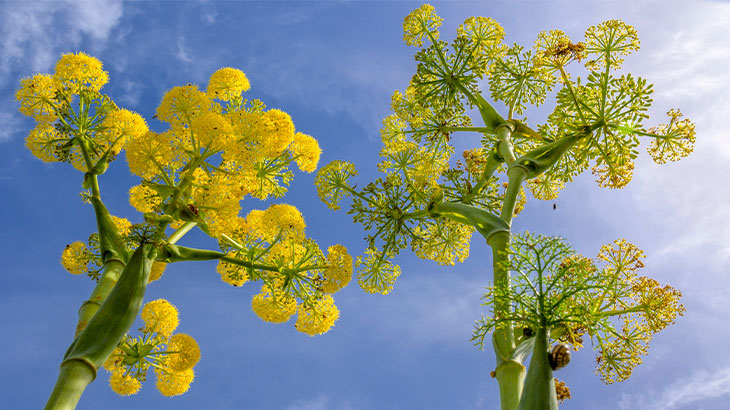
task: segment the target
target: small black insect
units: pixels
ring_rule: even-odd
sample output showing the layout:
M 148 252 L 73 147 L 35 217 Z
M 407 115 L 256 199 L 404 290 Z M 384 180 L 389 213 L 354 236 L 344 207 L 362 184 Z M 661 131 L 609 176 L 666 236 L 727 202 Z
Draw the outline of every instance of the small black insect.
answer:
M 553 203 L 552 208 L 553 206 L 553 210 L 557 210 L 557 204 L 555 203 Z

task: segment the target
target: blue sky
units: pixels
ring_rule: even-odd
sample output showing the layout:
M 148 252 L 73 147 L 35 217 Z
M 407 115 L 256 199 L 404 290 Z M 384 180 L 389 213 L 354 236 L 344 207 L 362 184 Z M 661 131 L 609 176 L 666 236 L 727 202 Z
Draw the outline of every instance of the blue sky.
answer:
M 77 309 L 92 288 L 91 280 L 66 274 L 58 260 L 65 244 L 86 238 L 95 229 L 90 208 L 79 200 L 81 175 L 65 164 L 43 164 L 24 148 L 24 139 L 34 123 L 18 113 L 13 95 L 20 78 L 51 70 L 60 53 L 84 51 L 102 60 L 111 80 L 104 90 L 121 105 L 143 115 L 154 129 L 162 125 L 149 120 L 165 91 L 190 82 L 204 86 L 211 72 L 226 65 L 244 70 L 252 85 L 249 95 L 290 113 L 298 130 L 316 136 L 324 152 L 320 164 L 342 158 L 356 163 L 362 183 L 375 178 L 381 119 L 388 114 L 391 93 L 406 86 L 414 70 L 413 51 L 401 41 L 401 19 L 421 3 L 404 1 L 132 2 L 63 1 L 0 2 L 0 190 L 3 200 L 0 227 L 0 318 L 2 362 L 0 389 L 4 409 L 37 409 L 43 406 L 56 378 L 60 359 L 72 337 Z M 623 237 L 647 251 L 645 274 L 683 290 L 687 314 L 654 339 L 649 355 L 628 382 L 605 386 L 593 373 L 594 354 L 589 346 L 574 355 L 572 364 L 555 375 L 571 386 L 573 397 L 561 409 L 721 409 L 730 394 L 730 360 L 726 356 L 730 251 L 730 190 L 721 168 L 730 158 L 725 121 L 729 112 L 730 6 L 727 2 L 634 1 L 466 2 L 431 2 L 445 20 L 441 36 L 451 40 L 458 25 L 471 15 L 492 16 L 506 28 L 507 41 L 530 45 L 540 30 L 559 28 L 579 41 L 586 27 L 610 18 L 620 18 L 637 27 L 643 49 L 628 58 L 624 68 L 655 83 L 653 123 L 664 122 L 666 110 L 677 107 L 697 124 L 698 141 L 693 156 L 678 163 L 658 167 L 644 154 L 637 163 L 634 179 L 623 191 L 600 190 L 590 175 L 583 175 L 565 189 L 553 211 L 551 202 L 530 201 L 513 228 L 565 237 L 581 253 L 594 256 L 601 245 Z M 213 262 L 171 266 L 161 281 L 149 286 L 147 300 L 165 297 L 180 309 L 181 330 L 197 338 L 203 355 L 190 391 L 179 398 L 163 398 L 149 381 L 138 395 L 123 399 L 109 390 L 104 374 L 86 390 L 78 409 L 259 409 L 263 410 L 498 409 L 497 383 L 488 374 L 494 367 L 493 352 L 476 350 L 469 342 L 473 321 L 485 313 L 479 305 L 483 287 L 489 283 L 490 250 L 475 236 L 468 261 L 450 269 L 405 253 L 397 259 L 404 271 L 389 296 L 366 295 L 354 283 L 334 296 L 342 314 L 333 331 L 311 339 L 291 326 L 264 323 L 249 309 L 256 285 L 233 288 L 220 281 Z M 308 222 L 308 233 L 323 246 L 341 242 L 356 255 L 364 250 L 363 232 L 345 212 L 332 213 L 316 197 L 312 175 L 297 173 L 285 202 L 298 206 Z M 127 189 L 138 183 L 119 159 L 101 179 L 104 198 L 114 214 L 140 219 L 127 202 Z M 476 139 L 453 137 L 458 151 L 475 147 Z M 189 235 L 186 244 L 215 246 L 201 235 Z M 244 200 L 243 209 L 267 207 L 256 199 Z M 532 125 L 543 120 L 544 111 L 528 112 Z

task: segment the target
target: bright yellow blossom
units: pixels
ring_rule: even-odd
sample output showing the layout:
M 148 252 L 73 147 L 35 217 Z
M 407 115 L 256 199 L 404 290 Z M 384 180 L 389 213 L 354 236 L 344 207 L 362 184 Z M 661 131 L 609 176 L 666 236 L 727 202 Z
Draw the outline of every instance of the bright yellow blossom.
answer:
M 590 56 L 595 56 L 595 58 L 586 62 L 586 67 L 590 69 L 598 69 L 603 68 L 609 65 L 614 69 L 620 68 L 623 61 L 619 56 L 628 54 L 639 49 L 640 45 L 636 29 L 620 20 L 608 20 L 594 26 L 589 27 L 585 33 L 585 52 Z
M 205 112 L 192 119 L 190 123 L 190 128 L 199 147 L 208 147 L 213 150 L 220 150 L 227 145 L 227 140 L 232 137 L 233 130 L 230 124 L 222 115 L 212 112 Z
M 150 283 L 159 280 L 163 274 L 168 264 L 160 261 L 154 261 L 151 267 L 148 283 Z
M 108 114 L 102 123 L 103 130 L 100 134 L 104 141 L 104 145 L 111 146 L 112 152 L 117 155 L 128 139 L 139 138 L 148 132 L 149 130 L 145 121 L 140 115 L 131 111 L 124 109 L 119 109 Z
M 323 295 L 322 298 L 314 302 L 313 306 L 306 306 L 303 304 L 299 306 L 297 320 L 295 326 L 297 330 L 306 334 L 313 336 L 325 333 L 333 326 L 335 321 L 339 318 L 339 311 L 334 303 L 334 299 L 329 295 Z
M 18 110 L 25 115 L 38 119 L 44 117 L 54 120 L 56 117 L 56 109 L 61 108 L 61 102 L 57 100 L 56 96 L 57 90 L 56 85 L 51 76 L 47 74 L 36 74 L 35 76 L 21 80 L 21 86 L 16 92 L 15 96 L 22 106 Z
M 159 299 L 147 303 L 142 310 L 141 316 L 145 324 L 145 331 L 154 332 L 169 337 L 178 325 L 178 313 L 176 307 L 164 299 Z
M 413 233 L 416 238 L 412 242 L 412 249 L 419 258 L 434 260 L 440 265 L 449 266 L 454 266 L 455 260 L 462 263 L 469 255 L 470 242 L 474 229 L 470 226 L 447 219 L 439 219 L 432 223 L 427 222 L 414 228 Z
M 78 275 L 86 272 L 88 267 L 89 259 L 91 255 L 85 244 L 79 241 L 78 241 L 71 244 L 67 245 L 62 254 L 61 261 L 62 264 L 71 274 Z
M 127 162 L 132 173 L 146 179 L 150 179 L 162 172 L 161 168 L 167 166 L 173 159 L 175 155 L 172 149 L 171 142 L 172 132 L 166 132 L 161 134 L 151 131 L 140 137 L 131 139 L 125 147 Z
M 249 90 L 250 84 L 245 74 L 240 70 L 226 67 L 218 70 L 211 75 L 207 90 L 207 95 L 212 99 L 217 99 L 225 101 L 230 101 L 237 97 L 240 97 L 241 93 Z
M 327 263 L 327 268 L 324 275 L 325 279 L 321 289 L 326 293 L 334 293 L 347 285 L 350 281 L 352 277 L 353 267 L 353 259 L 348 253 L 346 248 L 341 245 L 333 245 L 328 248 Z
M 155 368 L 155 372 L 157 379 L 156 387 L 163 396 L 169 397 L 181 395 L 189 389 L 190 385 L 194 379 L 194 372 L 192 368 L 180 372 L 168 371 L 164 369 Z
M 289 320 L 292 315 L 296 312 L 297 303 L 295 298 L 281 290 L 274 287 L 272 292 L 272 287 L 268 285 L 264 285 L 260 293 L 254 296 L 252 300 L 252 309 L 262 320 L 274 323 L 283 323 Z
M 223 261 L 219 261 L 217 268 L 217 272 L 221 275 L 221 279 L 225 282 L 237 287 L 241 286 L 250 279 L 244 267 Z
M 286 113 L 280 110 L 272 109 L 264 113 L 263 117 L 266 131 L 261 148 L 267 157 L 277 157 L 287 148 L 294 138 L 294 125 L 290 116 Z
M 294 135 L 294 139 L 289 148 L 300 170 L 309 173 L 315 171 L 322 151 L 321 150 L 316 139 L 308 135 L 298 132 Z
M 159 119 L 174 125 L 185 124 L 189 125 L 191 120 L 195 117 L 203 113 L 208 112 L 211 106 L 211 102 L 207 95 L 201 91 L 194 85 L 187 85 L 189 86 L 175 87 L 166 93 L 156 112 Z
M 81 90 L 86 89 L 98 92 L 108 81 L 108 76 L 107 72 L 103 70 L 101 61 L 82 52 L 75 54 L 71 53 L 65 54 L 57 61 L 53 78 L 58 84 L 58 88 L 68 89 L 72 94 L 78 94 Z
M 130 221 L 125 218 L 117 217 L 112 215 L 111 217 L 121 237 L 122 236 L 127 236 L 131 231 L 132 225 Z
M 145 213 L 154 212 L 161 203 L 161 199 L 156 191 L 144 185 L 136 185 L 129 190 L 129 199 L 130 205 L 134 207 L 138 212 Z
M 300 241 L 304 239 L 306 225 L 303 216 L 296 207 L 286 204 L 273 204 L 262 214 L 262 224 L 269 229 L 269 241 L 273 240 L 276 235 L 280 233 L 285 237 L 291 238 Z
M 428 4 L 424 4 L 405 17 L 403 24 L 403 29 L 404 33 L 403 38 L 407 45 L 421 46 L 423 43 L 423 39 L 427 37 L 429 32 L 435 41 L 439 36 L 438 27 L 441 26 L 443 19 L 435 14 L 434 7 Z
M 50 122 L 39 122 L 33 130 L 31 131 L 26 139 L 26 145 L 33 155 L 45 162 L 56 162 L 60 160 L 56 156 L 56 148 L 68 139 L 61 135 Z
M 168 368 L 176 372 L 178 372 L 190 369 L 197 364 L 200 359 L 200 350 L 198 345 L 194 338 L 186 334 L 179 333 L 172 336 L 168 344 L 167 351 L 170 352 L 175 352 L 169 354 L 165 363 Z
M 116 393 L 122 396 L 127 396 L 136 394 L 141 389 L 141 384 L 139 380 L 135 378 L 130 374 L 125 374 L 125 367 L 117 367 L 112 370 L 109 380 L 111 389 Z

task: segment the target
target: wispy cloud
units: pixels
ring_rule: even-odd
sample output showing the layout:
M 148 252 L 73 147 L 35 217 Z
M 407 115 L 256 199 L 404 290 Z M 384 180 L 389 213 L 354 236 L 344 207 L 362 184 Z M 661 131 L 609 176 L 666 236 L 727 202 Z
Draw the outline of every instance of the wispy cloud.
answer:
M 619 404 L 620 410 L 632 410 L 636 409 L 649 410 L 663 410 L 697 408 L 697 404 L 705 400 L 714 399 L 730 395 L 730 365 L 715 372 L 699 371 L 684 379 L 678 381 L 660 391 L 655 391 L 640 395 L 623 395 Z
M 311 399 L 306 399 L 298 400 L 290 404 L 286 408 L 286 410 L 354 410 L 355 408 L 350 401 L 345 401 L 341 403 L 332 403 L 333 401 L 329 395 L 323 393 Z
M 79 1 L 65 0 L 54 2 L 15 2 L 5 3 L 2 7 L 2 28 L 0 28 L 0 78 L 7 78 L 9 73 L 22 67 L 29 66 L 31 71 L 40 71 L 47 70 L 56 58 L 58 54 L 78 46 L 83 39 L 89 38 L 96 47 L 103 48 L 112 30 L 118 23 L 123 13 L 123 6 L 121 0 L 104 1 L 96 0 Z M 4 80 L 0 80 L 1 85 Z
M 190 57 L 189 52 L 186 46 L 184 37 L 181 36 L 177 38 L 177 48 L 176 57 L 180 60 L 184 62 L 188 63 L 192 62 L 192 58 Z

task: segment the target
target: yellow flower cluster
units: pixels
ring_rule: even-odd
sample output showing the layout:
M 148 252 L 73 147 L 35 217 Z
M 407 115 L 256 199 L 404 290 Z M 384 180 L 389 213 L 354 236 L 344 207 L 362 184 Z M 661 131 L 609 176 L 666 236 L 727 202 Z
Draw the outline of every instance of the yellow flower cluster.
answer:
M 341 245 L 335 245 L 328 248 L 327 263 L 327 268 L 325 271 L 325 279 L 322 285 L 322 290 L 326 293 L 334 293 L 343 288 L 349 283 L 352 277 L 353 261 L 346 248 Z
M 636 29 L 620 20 L 608 20 L 597 25 L 589 27 L 585 33 L 585 52 L 589 55 L 596 55 L 595 59 L 586 62 L 586 67 L 590 69 L 599 69 L 609 66 L 615 69 L 620 68 L 623 61 L 619 56 L 628 54 L 639 49 L 640 43 Z
M 217 272 L 221 275 L 221 279 L 225 282 L 237 287 L 241 286 L 249 280 L 249 276 L 246 271 L 246 268 L 223 261 L 219 261 L 217 268 Z
M 644 267 L 642 259 L 645 257 L 645 252 L 636 246 L 623 239 L 619 239 L 610 244 L 605 245 L 600 248 L 597 259 L 607 262 L 606 272 L 610 273 L 612 277 L 621 277 L 626 281 L 633 279 L 636 275 L 637 269 Z
M 141 382 L 126 371 L 124 367 L 115 367 L 111 372 L 110 378 L 109 380 L 110 386 L 114 392 L 122 396 L 127 396 L 135 394 L 141 389 Z
M 241 93 L 250 90 L 250 82 L 244 73 L 237 69 L 226 67 L 218 70 L 211 75 L 208 86 L 206 91 L 209 98 L 214 99 L 218 99 L 224 101 L 231 101 L 240 97 Z
M 299 243 L 304 239 L 306 224 L 302 215 L 295 206 L 284 204 L 272 204 L 267 210 L 262 213 L 257 212 L 248 214 L 247 220 L 254 232 L 263 240 L 269 242 L 273 242 L 277 236 L 294 240 Z
M 581 43 L 573 44 L 568 36 L 561 30 L 540 31 L 534 44 L 533 48 L 540 63 L 557 70 L 565 66 L 574 60 L 580 60 L 585 57 L 585 45 Z
M 175 372 L 179 372 L 191 369 L 197 364 L 201 356 L 199 347 L 195 339 L 189 335 L 182 333 L 177 333 L 171 337 L 167 345 L 168 353 L 170 353 L 165 363 L 169 369 Z
M 254 296 L 252 300 L 252 309 L 262 320 L 274 323 L 283 323 L 289 320 L 291 316 L 296 313 L 297 303 L 295 298 L 277 287 L 273 287 L 268 285 L 264 285 L 260 293 Z
M 189 390 L 190 385 L 194 379 L 194 370 L 191 368 L 183 371 L 177 372 L 168 371 L 164 369 L 155 368 L 155 373 L 157 380 L 156 387 L 163 396 L 170 397 L 181 395 Z
M 433 222 L 427 222 L 414 228 L 413 233 L 416 238 L 412 242 L 412 249 L 417 256 L 423 259 L 428 259 L 436 261 L 439 265 L 450 266 L 454 265 L 455 261 L 462 262 L 468 257 L 469 253 L 471 237 L 474 231 L 473 227 L 447 219 L 438 219 Z
M 404 33 L 403 38 L 407 45 L 421 46 L 425 37 L 430 33 L 434 40 L 438 39 L 439 35 L 438 28 L 441 26 L 443 19 L 436 15 L 434 7 L 428 4 L 424 4 L 405 17 L 403 24 L 403 29 Z
M 31 131 L 26 139 L 26 145 L 33 155 L 45 162 L 54 162 L 59 161 L 56 155 L 56 150 L 62 141 L 67 140 L 54 127 L 51 122 L 42 121 L 37 123 L 36 127 Z
M 189 335 L 181 333 L 172 335 L 172 332 L 177 325 L 177 310 L 166 300 L 160 299 L 146 304 L 141 315 L 145 323 L 145 327 L 141 329 L 146 335 L 135 338 L 126 336 L 105 362 L 103 367 L 111 373 L 109 381 L 112 390 L 121 395 L 137 394 L 141 387 L 141 382 L 146 380 L 149 367 L 154 367 L 157 380 L 156 386 L 162 395 L 170 397 L 186 393 L 194 377 L 193 367 L 200 361 L 200 349 L 194 338 Z
M 145 185 L 136 185 L 129 190 L 129 199 L 130 205 L 138 211 L 142 213 L 154 212 L 162 202 L 157 192 Z
M 491 18 L 479 16 L 473 16 L 466 19 L 464 23 L 457 28 L 457 36 L 468 40 L 474 53 L 484 56 L 486 59 L 484 66 L 479 68 L 479 74 L 483 75 L 490 72 L 495 60 L 500 58 L 506 53 L 506 47 L 503 43 L 505 34 L 504 30 L 498 22 Z
M 106 96 L 102 96 L 99 91 L 108 80 L 107 74 L 103 69 L 100 61 L 83 53 L 63 55 L 58 61 L 53 75 L 38 74 L 31 78 L 23 79 L 15 97 L 20 103 L 20 112 L 34 118 L 37 122 L 35 129 L 27 136 L 26 145 L 35 156 L 46 162 L 63 161 L 69 162 L 76 168 L 85 172 L 103 173 L 108 163 L 120 152 L 127 140 L 134 138 L 147 132 L 148 128 L 143 118 L 137 114 L 127 110 L 119 110 Z M 69 106 L 77 94 L 81 95 L 77 108 Z
M 169 337 L 178 325 L 178 313 L 176 308 L 171 303 L 164 299 L 159 299 L 147 303 L 142 309 L 141 316 L 144 322 L 144 329 L 148 332 L 152 332 Z
M 355 265 L 358 269 L 358 282 L 361 288 L 368 293 L 377 293 L 385 295 L 391 291 L 396 280 L 401 274 L 400 266 L 392 263 L 386 258 L 376 248 L 367 248 L 362 256 L 357 257 Z
M 151 267 L 150 272 L 148 283 L 150 283 L 159 280 L 163 274 L 168 264 L 160 261 L 154 261 Z
M 339 318 L 339 311 L 334 303 L 334 299 L 329 295 L 323 295 L 320 299 L 316 300 L 310 307 L 302 303 L 299 307 L 297 320 L 295 326 L 299 331 L 307 334 L 313 336 L 325 333 L 333 326 L 335 321 Z
M 210 110 L 212 103 L 206 94 L 199 90 L 197 86 L 193 85 L 188 85 L 173 88 L 166 92 L 161 102 L 156 111 L 157 118 L 174 126 L 189 125 L 193 118 Z
M 72 274 L 77 275 L 86 273 L 91 255 L 87 247 L 83 242 L 78 241 L 66 246 L 62 254 L 61 262 L 65 269 Z
M 659 164 L 663 164 L 669 161 L 677 161 L 684 157 L 688 156 L 693 150 L 696 139 L 695 125 L 688 119 L 681 119 L 682 114 L 679 110 L 671 109 L 667 113 L 670 119 L 669 124 L 661 124 L 655 127 L 649 129 L 649 133 L 655 134 L 653 140 L 648 148 L 648 152 L 654 161 Z
M 644 323 L 644 327 L 655 333 L 674 323 L 678 316 L 683 316 L 685 309 L 683 305 L 679 303 L 682 295 L 680 291 L 669 285 L 661 286 L 656 280 L 646 277 L 638 277 L 634 282 L 632 286 L 632 296 L 639 305 L 645 307 L 646 311 L 641 317 Z
M 21 80 L 21 86 L 16 92 L 15 96 L 22 106 L 18 110 L 25 115 L 32 117 L 39 121 L 49 123 L 56 119 L 56 111 L 62 107 L 61 102 L 57 98 L 57 83 L 51 75 L 45 74 L 37 74 L 35 76 Z
M 140 137 L 148 132 L 148 128 L 144 119 L 138 114 L 125 109 L 121 109 L 110 112 L 102 122 L 103 131 L 99 133 L 100 138 L 96 141 L 102 142 L 106 149 L 110 149 L 113 155 L 117 155 L 128 140 Z
M 291 144 L 290 149 L 298 166 L 301 171 L 309 173 L 313 172 L 317 167 L 321 153 L 322 152 L 316 139 L 308 135 L 297 132 L 294 136 L 293 142 Z
M 139 176 L 144 179 L 150 179 L 163 172 L 165 167 L 171 164 L 175 156 L 172 144 L 172 132 L 158 133 L 149 130 L 146 134 L 130 140 L 125 147 L 127 162 L 132 173 Z
M 84 90 L 89 90 L 97 92 L 108 82 L 108 73 L 102 69 L 102 64 L 99 60 L 84 53 L 80 52 L 75 54 L 71 53 L 63 55 L 57 62 L 55 67 L 54 80 L 57 84 L 57 89 L 65 89 L 76 95 Z
M 348 183 L 349 178 L 358 174 L 353 163 L 344 161 L 335 160 L 320 169 L 315 178 L 315 184 L 317 188 L 317 192 L 320 199 L 327 204 L 330 209 L 337 210 L 340 208 L 339 203 L 343 196 L 350 195 L 349 189 L 353 189 Z

